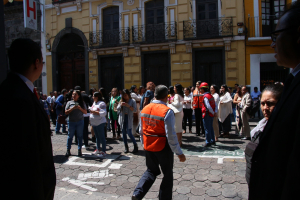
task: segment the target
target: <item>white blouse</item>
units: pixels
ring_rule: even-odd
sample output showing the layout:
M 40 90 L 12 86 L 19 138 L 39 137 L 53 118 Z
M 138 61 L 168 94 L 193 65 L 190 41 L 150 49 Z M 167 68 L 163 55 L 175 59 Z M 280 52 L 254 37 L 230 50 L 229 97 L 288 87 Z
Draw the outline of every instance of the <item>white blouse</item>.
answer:
M 184 101 L 190 101 L 190 103 L 183 104 L 183 109 L 191 109 L 192 108 L 193 96 L 191 92 L 188 96 L 184 95 Z

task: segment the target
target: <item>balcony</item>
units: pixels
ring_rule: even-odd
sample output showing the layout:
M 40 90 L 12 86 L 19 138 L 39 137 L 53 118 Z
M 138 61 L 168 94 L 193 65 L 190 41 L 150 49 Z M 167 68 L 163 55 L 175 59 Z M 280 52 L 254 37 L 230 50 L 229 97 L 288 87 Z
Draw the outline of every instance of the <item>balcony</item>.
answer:
M 171 22 L 169 23 L 153 24 L 137 26 L 133 26 L 132 29 L 132 39 L 133 43 L 147 44 L 152 43 L 159 43 L 172 41 L 176 41 L 177 39 L 177 23 L 175 22 Z
M 218 18 L 220 19 L 200 20 L 195 20 L 183 21 L 183 28 L 184 38 L 185 40 L 200 39 L 206 39 L 224 37 L 228 37 L 233 36 L 233 22 L 232 18 Z
M 97 48 L 114 47 L 126 45 L 129 45 L 130 43 L 130 28 L 122 28 L 120 29 L 112 30 L 98 31 L 94 32 L 90 32 L 89 36 L 90 40 L 90 48 Z
M 278 17 L 274 15 L 261 15 L 263 16 L 249 17 L 248 18 L 248 28 L 247 26 L 248 32 L 247 31 L 248 39 L 250 40 L 258 40 L 259 38 L 262 39 L 270 39 L 270 33 L 275 30 L 278 21 Z

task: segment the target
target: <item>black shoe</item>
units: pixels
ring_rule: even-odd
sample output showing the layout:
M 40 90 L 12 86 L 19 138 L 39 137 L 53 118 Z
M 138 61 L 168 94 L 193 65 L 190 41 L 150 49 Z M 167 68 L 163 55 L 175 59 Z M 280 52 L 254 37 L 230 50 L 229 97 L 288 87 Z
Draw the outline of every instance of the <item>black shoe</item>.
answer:
M 56 135 L 61 135 L 63 133 L 60 132 L 56 132 Z
M 125 148 L 124 153 L 129 153 L 129 149 L 128 144 L 125 144 Z
M 78 149 L 78 156 L 82 156 L 82 152 L 81 149 Z
M 210 144 L 216 146 L 216 142 L 213 142 Z
M 141 199 L 137 198 L 134 194 L 132 197 L 132 200 L 139 200 Z
M 206 143 L 202 146 L 205 147 L 210 147 L 212 145 L 210 143 Z
M 63 133 L 68 133 L 68 131 L 63 131 Z
M 95 136 L 93 137 L 92 138 L 92 142 L 94 142 L 95 144 L 96 140 Z
M 133 149 L 132 153 L 138 153 L 138 145 L 136 143 L 134 146 L 134 151 Z
M 67 150 L 66 155 L 65 153 L 65 157 L 67 157 L 71 156 L 70 150 Z

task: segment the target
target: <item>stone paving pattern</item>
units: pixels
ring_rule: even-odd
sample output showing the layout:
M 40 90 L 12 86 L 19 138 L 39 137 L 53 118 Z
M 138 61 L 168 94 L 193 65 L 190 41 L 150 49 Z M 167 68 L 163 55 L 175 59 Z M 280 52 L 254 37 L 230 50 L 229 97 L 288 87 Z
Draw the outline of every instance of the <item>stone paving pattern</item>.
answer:
M 108 195 L 113 199 L 117 198 L 126 199 L 130 198 L 141 176 L 146 169 L 144 151 L 140 142 L 138 142 L 139 148 L 139 153 L 135 155 L 130 153 L 123 154 L 124 146 L 122 139 L 118 140 L 112 140 L 112 133 L 108 132 L 107 143 L 107 154 L 114 155 L 115 159 L 108 165 L 102 168 L 91 166 L 70 165 L 64 164 L 69 160 L 65 158 L 67 134 L 58 135 L 53 133 L 52 139 L 54 159 L 57 176 L 57 185 L 55 199 L 62 199 L 58 192 L 62 189 L 70 190 L 78 194 L 78 199 L 93 197 L 100 199 L 111 199 L 103 195 Z M 187 152 L 194 152 L 188 156 L 186 162 L 180 163 L 177 156 L 174 157 L 174 175 L 173 200 L 230 199 L 248 199 L 248 189 L 245 178 L 245 159 L 236 158 L 225 158 L 222 164 L 217 163 L 218 158 L 213 158 L 197 157 L 201 152 L 205 152 L 207 149 L 201 147 L 205 138 L 201 136 L 197 136 L 194 134 L 183 134 L 183 149 Z M 234 150 L 238 149 L 243 151 L 248 141 L 244 141 L 237 138 L 232 130 L 230 138 L 220 138 L 217 147 L 212 147 L 217 149 L 219 145 L 225 145 L 230 149 Z M 90 141 L 91 145 L 89 149 L 83 149 L 84 156 L 80 158 L 75 158 L 75 162 L 94 164 L 104 164 L 108 159 L 100 159 L 94 156 L 88 156 L 84 153 L 92 153 L 95 149 L 95 144 Z M 163 175 L 160 175 L 144 199 L 158 199 L 158 194 L 159 188 Z M 72 159 L 77 155 L 77 145 L 73 144 L 71 149 Z M 79 186 L 83 182 L 91 182 L 85 185 L 97 190 L 93 191 Z M 78 182 L 77 186 L 65 180 L 68 178 Z M 131 152 L 133 149 L 133 144 L 129 139 L 129 147 Z M 122 166 L 118 169 L 110 169 L 113 165 L 118 166 Z M 92 173 L 97 174 L 94 178 L 86 173 Z M 85 174 L 88 178 L 81 179 Z M 195 126 L 192 131 L 195 132 Z M 79 195 L 85 195 L 84 197 Z

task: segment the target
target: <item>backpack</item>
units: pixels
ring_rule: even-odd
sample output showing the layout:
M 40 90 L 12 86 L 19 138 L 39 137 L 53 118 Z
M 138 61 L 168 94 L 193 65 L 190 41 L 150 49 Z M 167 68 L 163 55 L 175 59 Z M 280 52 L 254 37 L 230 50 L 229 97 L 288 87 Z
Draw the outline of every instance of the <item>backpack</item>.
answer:
M 254 102 L 251 98 L 251 103 L 250 107 L 247 108 L 246 111 L 249 115 L 250 116 L 254 116 L 257 111 L 258 111 L 260 106 L 260 102 L 259 100 L 255 101 Z

